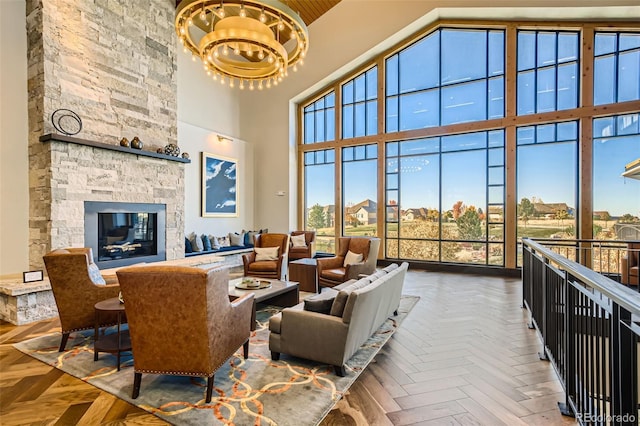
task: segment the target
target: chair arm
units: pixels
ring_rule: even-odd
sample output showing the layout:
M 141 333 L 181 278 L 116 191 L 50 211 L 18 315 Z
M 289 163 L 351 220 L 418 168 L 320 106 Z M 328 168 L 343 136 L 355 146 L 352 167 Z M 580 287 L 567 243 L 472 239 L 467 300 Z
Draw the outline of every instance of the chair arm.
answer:
M 620 270 L 621 268 L 621 282 L 625 284 L 629 284 L 629 260 L 627 255 L 626 255 L 621 258 L 620 264 L 621 262 Z
M 360 279 L 359 275 L 370 275 L 366 273 L 367 265 L 365 262 L 359 262 L 361 263 L 350 264 L 346 266 L 345 271 L 345 279 Z
M 255 293 L 248 293 L 239 298 L 232 301 L 231 304 L 231 308 L 229 316 L 230 324 L 241 324 L 241 322 L 245 320 L 249 328 L 244 331 L 251 330 L 253 319 L 253 310 Z
M 244 272 L 244 276 L 247 276 L 249 271 L 249 265 L 254 262 L 255 262 L 255 259 L 256 255 L 254 250 L 253 252 L 244 254 L 242 256 Z
M 344 259 L 341 257 L 336 256 L 336 257 L 327 258 L 323 258 L 317 259 L 317 267 L 318 273 L 325 269 L 330 269 L 339 268 L 343 266 Z
M 299 357 L 315 360 L 333 365 L 342 365 L 344 352 L 349 329 L 349 325 L 344 323 L 340 317 L 303 310 L 285 308 L 282 312 L 280 332 L 280 339 L 283 345 L 282 351 Z
M 307 257 L 311 258 L 314 258 L 316 254 L 316 244 L 315 239 L 308 244 L 309 256 Z
M 120 284 L 114 284 L 100 285 L 94 284 L 94 293 L 96 302 L 104 300 L 115 297 L 118 297 L 120 290 Z

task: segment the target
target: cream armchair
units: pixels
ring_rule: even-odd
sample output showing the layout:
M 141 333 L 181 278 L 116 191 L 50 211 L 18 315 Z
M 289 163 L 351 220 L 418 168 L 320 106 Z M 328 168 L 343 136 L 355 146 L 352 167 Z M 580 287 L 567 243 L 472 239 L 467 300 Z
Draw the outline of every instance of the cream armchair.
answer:
M 248 358 L 250 333 L 254 303 L 254 292 L 230 302 L 228 294 L 228 269 L 208 270 L 191 267 L 150 265 L 124 268 L 117 271 L 126 309 L 134 361 L 134 380 L 132 398 L 138 398 L 143 373 L 150 374 L 183 375 L 207 378 L 206 403 L 211 401 L 215 371 L 242 346 L 244 358 Z
M 380 239 L 373 237 L 340 237 L 339 242 L 339 250 L 335 257 L 317 259 L 318 292 L 321 292 L 321 287 L 333 287 L 346 281 L 352 279 L 356 279 L 363 274 L 368 275 L 373 273 L 376 268 L 378 252 L 380 245 Z M 347 256 L 350 251 L 353 254 L 361 255 L 362 259 L 355 263 L 349 263 Z

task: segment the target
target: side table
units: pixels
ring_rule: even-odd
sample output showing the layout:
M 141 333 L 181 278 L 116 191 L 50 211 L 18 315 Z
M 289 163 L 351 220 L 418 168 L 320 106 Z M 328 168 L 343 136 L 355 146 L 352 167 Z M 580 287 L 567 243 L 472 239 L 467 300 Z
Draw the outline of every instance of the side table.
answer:
M 94 361 L 98 361 L 98 352 L 114 353 L 117 357 L 117 370 L 120 371 L 120 360 L 122 352 L 131 351 L 131 344 L 128 330 L 122 330 L 122 320 L 125 313 L 125 309 L 124 304 L 119 301 L 118 296 L 96 303 L 94 307 L 95 312 L 94 347 Z M 103 313 L 117 314 L 117 332 L 112 334 L 99 336 L 100 318 Z
M 289 279 L 292 281 L 297 281 L 299 284 L 299 290 L 301 291 L 317 293 L 317 263 L 316 259 L 310 258 L 303 258 L 290 262 L 288 266 L 289 270 Z

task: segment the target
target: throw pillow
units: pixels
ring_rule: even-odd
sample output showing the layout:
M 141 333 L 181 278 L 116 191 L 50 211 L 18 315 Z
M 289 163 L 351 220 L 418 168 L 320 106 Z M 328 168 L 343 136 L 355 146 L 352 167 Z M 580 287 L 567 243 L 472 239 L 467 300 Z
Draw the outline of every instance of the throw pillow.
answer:
M 220 247 L 218 240 L 215 236 L 211 235 L 209 235 L 208 238 L 209 238 L 212 249 L 215 250 L 219 249 Z
M 186 236 L 185 239 L 185 253 L 192 253 L 193 251 L 192 246 L 190 241 Z
M 248 231 L 245 237 L 245 246 L 252 247 L 255 245 L 255 236 L 259 234 L 261 232 L 257 231 Z
M 106 285 L 106 282 L 101 274 L 99 269 L 95 263 L 90 263 L 88 266 L 88 270 L 90 278 L 93 283 L 97 285 Z
M 309 297 L 304 300 L 304 310 L 309 311 L 316 312 L 324 314 L 329 314 L 336 295 L 329 292 L 323 292 L 323 293 Z
M 229 238 L 226 236 L 221 236 L 223 237 L 218 237 L 218 243 L 219 247 L 226 247 L 230 246 Z
M 212 250 L 211 242 L 210 241 L 208 237 L 208 236 L 203 234 L 201 237 L 201 238 L 203 242 L 203 246 L 205 251 L 209 251 Z
M 306 247 L 305 235 L 303 234 L 299 234 L 301 235 L 292 235 L 290 239 L 294 248 L 297 247 L 302 247 L 300 248 Z
M 255 261 L 272 261 L 278 259 L 278 255 L 279 247 L 264 247 L 266 248 L 255 247 L 254 250 L 256 254 Z
M 230 245 L 233 246 L 244 246 L 244 233 L 239 233 L 241 234 L 235 233 L 229 233 L 229 237 Z
M 361 254 L 354 253 L 350 251 L 348 251 L 345 257 L 343 265 L 345 267 L 352 264 L 356 264 L 362 262 L 363 258 L 363 255 Z
M 191 233 L 189 237 L 190 240 L 192 245 L 193 252 L 200 252 L 204 250 L 204 246 L 201 238 L 194 233 Z
M 371 280 L 367 278 L 363 278 L 358 280 L 346 287 L 339 291 L 335 298 L 330 311 L 330 315 L 342 317 L 347 303 L 348 298 L 351 292 L 358 289 L 362 288 L 370 284 Z

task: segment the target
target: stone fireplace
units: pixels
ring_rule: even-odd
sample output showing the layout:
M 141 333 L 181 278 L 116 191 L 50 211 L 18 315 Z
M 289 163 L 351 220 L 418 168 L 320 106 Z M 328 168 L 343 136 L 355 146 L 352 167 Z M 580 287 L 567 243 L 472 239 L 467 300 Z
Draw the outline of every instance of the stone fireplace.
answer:
M 159 249 L 168 260 L 184 256 L 184 161 L 173 161 L 155 153 L 157 149 L 170 143 L 177 144 L 177 120 L 176 43 L 173 25 L 175 2 L 168 0 L 148 2 L 113 1 L 27 0 L 29 118 L 30 214 L 29 256 L 31 269 L 44 269 L 42 256 L 53 248 L 86 246 L 84 206 L 86 202 L 142 203 L 165 206 L 164 243 Z M 62 108 L 73 110 L 82 119 L 82 131 L 72 137 L 57 135 L 51 120 L 52 112 Z M 120 149 L 119 142 L 124 136 L 130 140 L 136 135 L 144 142 L 143 150 Z

